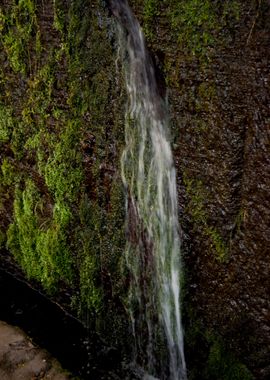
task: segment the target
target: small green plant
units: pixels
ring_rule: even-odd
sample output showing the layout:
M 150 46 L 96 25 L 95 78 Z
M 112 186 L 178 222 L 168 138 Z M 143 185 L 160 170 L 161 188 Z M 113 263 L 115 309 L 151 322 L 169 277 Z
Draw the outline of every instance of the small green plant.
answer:
M 187 193 L 189 196 L 189 202 L 187 206 L 187 212 L 191 214 L 193 220 L 197 223 L 201 225 L 206 226 L 208 221 L 208 217 L 206 211 L 205 212 L 204 199 L 203 185 L 201 180 L 196 181 L 187 177 L 185 174 L 183 178 Z
M 1 8 L 0 9 L 0 34 L 4 28 L 6 20 L 6 18 Z
M 100 311 L 102 304 L 103 297 L 101 288 L 97 286 L 97 276 L 99 273 L 97 270 L 97 264 L 95 255 L 89 246 L 89 249 L 86 256 L 85 256 L 84 260 L 81 264 L 80 277 L 80 293 L 82 302 L 84 303 L 88 310 L 97 313 Z

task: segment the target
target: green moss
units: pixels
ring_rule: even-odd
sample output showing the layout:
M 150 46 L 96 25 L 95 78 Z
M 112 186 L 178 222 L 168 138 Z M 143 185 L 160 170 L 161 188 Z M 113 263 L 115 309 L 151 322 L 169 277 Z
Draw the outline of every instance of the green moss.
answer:
M 89 249 L 88 253 L 85 257 L 83 262 L 81 263 L 80 278 L 80 309 L 79 313 L 82 315 L 85 308 L 89 311 L 93 313 L 98 314 L 102 307 L 104 302 L 102 289 L 97 284 L 97 277 L 99 273 L 97 270 L 98 266 L 97 263 L 97 259 L 93 251 Z
M 15 193 L 14 208 L 14 221 L 9 227 L 7 234 L 7 247 L 13 254 L 26 273 L 28 278 L 39 280 L 49 292 L 53 292 L 60 280 L 69 283 L 72 278 L 72 263 L 71 254 L 67 242 L 66 231 L 69 219 L 69 213 L 65 206 L 61 207 L 59 204 L 55 204 L 53 220 L 48 220 L 45 224 L 43 216 L 43 207 L 42 196 L 33 181 L 29 179 L 25 181 L 25 189 L 22 190 L 17 186 Z
M 213 1 L 206 0 L 191 0 L 183 1 L 167 0 L 168 17 L 171 21 L 172 29 L 172 36 L 176 36 L 177 41 L 183 52 L 197 57 L 202 61 L 209 61 L 214 47 L 216 48 L 219 44 L 223 45 L 230 34 L 230 28 L 239 18 L 240 6 L 238 0 Z
M 39 196 L 37 189 L 32 181 L 27 180 L 25 191 L 21 191 L 17 186 L 15 193 L 14 208 L 14 223 L 10 225 L 7 234 L 8 239 L 7 244 L 8 247 L 26 272 L 29 278 L 34 278 L 39 277 L 40 271 L 39 264 L 39 258 L 36 251 L 36 241 L 35 237 L 38 226 L 37 218 L 34 212 L 34 208 Z
M 145 0 L 144 3 L 143 24 L 143 29 L 145 37 L 150 41 L 153 39 L 154 35 L 155 22 L 155 18 L 160 14 L 159 9 L 159 0 Z
M 62 36 L 64 36 L 65 30 L 65 17 L 66 19 L 65 11 L 63 6 L 63 2 L 60 0 L 54 0 L 53 4 L 54 8 L 54 21 L 53 25 L 56 30 L 60 32 Z
M 236 214 L 235 222 L 235 226 L 238 233 L 240 232 L 245 220 L 246 211 L 242 208 L 240 208 L 240 209 L 237 215 Z
M 214 331 L 206 328 L 204 323 L 201 322 L 196 316 L 193 309 L 189 307 L 188 312 L 188 325 L 186 328 L 185 341 L 186 339 L 186 351 L 191 357 L 188 374 L 188 378 L 191 380 L 250 380 L 255 379 L 247 367 L 242 361 L 242 358 L 238 356 L 237 352 L 233 352 L 227 343 L 227 339 Z
M 0 34 L 4 28 L 6 20 L 6 18 L 1 8 L 0 9 Z
M 9 141 L 13 128 L 13 124 L 14 122 L 11 108 L 0 104 L 0 147 L 1 145 L 1 144 Z
M 25 14 L 30 16 L 30 17 L 34 15 L 35 11 L 35 1 L 31 0 L 19 0 L 18 5 L 20 13 L 25 13 Z
M 7 54 L 9 58 L 10 64 L 14 71 L 24 73 L 26 68 L 25 61 L 25 53 L 23 41 L 19 40 L 16 35 L 14 35 L 11 31 L 9 34 L 5 35 L 4 40 L 4 46 Z
M 66 283 L 71 284 L 73 277 L 72 256 L 67 241 L 65 226 L 59 224 L 54 220 L 51 227 L 45 232 L 40 231 L 37 235 L 36 246 L 37 253 L 39 254 L 39 267 L 42 272 L 35 278 L 42 283 L 45 288 L 51 292 L 56 291 L 56 287 L 60 280 L 64 281 Z
M 1 169 L 2 173 L 2 178 L 1 185 L 6 187 L 10 189 L 10 192 L 14 187 L 15 185 L 19 183 L 22 176 L 22 174 L 18 167 L 16 167 L 14 162 L 12 159 L 8 158 L 4 158 L 2 161 Z
M 225 243 L 223 239 L 219 233 L 216 228 L 212 227 L 208 227 L 204 230 L 208 237 L 209 236 L 211 240 L 211 244 L 216 254 L 218 261 L 223 262 L 227 260 L 228 256 L 228 247 Z
M 55 145 L 55 149 L 53 155 L 49 159 L 45 168 L 45 180 L 49 189 L 54 195 L 55 199 L 66 202 L 73 202 L 76 198 L 83 178 L 82 171 L 82 157 L 78 149 L 79 127 L 79 123 L 75 121 L 69 121 L 65 131 L 60 136 L 60 141 Z
M 111 172 L 105 168 L 111 167 L 111 160 L 118 160 L 119 148 L 123 139 L 123 125 L 120 115 L 116 114 L 116 102 L 112 105 L 111 99 L 119 97 L 119 88 L 113 84 L 115 68 L 113 50 L 108 38 L 106 11 L 96 4 L 100 12 L 98 18 L 95 10 L 84 0 L 68 3 L 62 0 L 54 0 L 54 21 L 52 35 L 42 36 L 43 28 L 39 19 L 41 12 L 36 12 L 35 1 L 14 1 L 8 6 L 4 6 L 0 16 L 0 39 L 12 70 L 6 65 L 0 68 L 0 85 L 6 95 L 5 104 L 11 103 L 12 107 L 0 107 L 1 140 L 11 157 L 2 162 L 1 179 L 1 193 L 10 185 L 10 204 L 14 194 L 13 221 L 7 230 L 7 246 L 30 280 L 38 280 L 49 293 L 57 292 L 59 285 L 72 288 L 78 285 L 78 295 L 74 296 L 74 305 L 82 318 L 89 312 L 93 315 L 100 315 L 104 312 L 112 294 L 116 297 L 116 285 L 120 279 L 119 260 L 122 254 L 124 218 L 122 214 L 124 208 L 121 193 L 121 180 L 114 186 Z M 83 153 L 83 147 L 88 144 L 89 135 L 93 145 Z M 22 86 L 16 86 L 19 80 Z M 110 275 L 116 276 L 111 280 Z
M 11 143 L 10 145 L 14 155 L 17 160 L 21 160 L 25 154 L 24 147 L 27 137 L 27 131 L 29 134 L 29 126 L 25 125 L 24 123 L 20 122 L 16 121 L 16 126 L 13 130 L 12 134 Z
M 100 233 L 101 223 L 101 211 L 99 206 L 97 203 L 90 200 L 87 194 L 83 194 L 80 202 L 79 215 L 79 226 L 75 229 L 74 234 L 73 242 L 75 250 L 78 252 L 77 263 L 79 270 L 79 295 L 73 298 L 73 305 L 78 311 L 79 316 L 82 318 L 89 313 L 97 315 L 101 311 L 103 304 L 103 292 L 100 280 L 101 263 L 100 262 L 100 248 L 102 237 Z
M 214 43 L 214 32 L 218 26 L 214 8 L 212 4 L 209 0 L 204 1 L 200 0 L 189 0 L 185 1 L 180 1 L 177 5 L 173 3 L 171 15 L 172 27 L 177 36 L 177 43 L 183 48 L 188 48 L 194 55 L 201 54 L 206 55 L 207 51 Z
M 198 87 L 198 94 L 200 98 L 210 100 L 215 98 L 216 94 L 216 87 L 212 84 L 208 82 L 202 82 Z
M 10 65 L 15 72 L 25 74 L 29 66 L 31 71 L 30 49 L 30 42 L 32 38 L 32 34 L 33 30 L 36 26 L 35 3 L 31 0 L 21 0 L 18 2 L 14 1 L 10 13 L 5 15 L 2 12 L 1 21 L 2 19 L 1 36 L 1 40 L 10 63 Z
M 0 230 L 0 249 L 5 247 L 6 239 L 6 235 L 5 230 L 4 232 L 1 228 Z
M 186 211 L 192 216 L 193 221 L 203 226 L 206 226 L 208 222 L 208 217 L 206 212 L 204 203 L 205 195 L 203 191 L 203 186 L 202 181 L 194 181 L 193 179 L 189 179 L 185 174 L 183 177 L 186 188 L 187 193 L 189 196 L 189 200 Z
M 55 74 L 56 64 L 55 59 L 53 55 L 55 53 L 51 52 L 48 55 L 47 60 L 28 81 L 29 93 L 28 91 L 29 96 L 26 103 L 22 114 L 29 114 L 34 113 L 40 117 L 40 121 L 46 121 L 50 115 L 48 110 L 53 100 L 52 94 L 55 81 Z
M 216 259 L 220 262 L 224 262 L 228 259 L 228 255 L 229 251 L 228 246 L 222 237 L 217 228 L 211 225 L 211 222 L 205 205 L 207 197 L 207 193 L 203 185 L 202 181 L 190 179 L 185 174 L 183 177 L 186 190 L 188 197 L 188 202 L 186 207 L 186 211 L 191 217 L 193 223 L 195 227 L 200 229 L 203 236 L 209 239 L 210 250 L 214 253 Z
M 211 338 L 211 343 L 210 350 L 207 363 L 206 376 L 207 379 L 216 380 L 252 380 L 253 376 L 252 375 L 245 365 L 240 362 L 236 357 L 225 348 L 220 339 L 215 338 Z

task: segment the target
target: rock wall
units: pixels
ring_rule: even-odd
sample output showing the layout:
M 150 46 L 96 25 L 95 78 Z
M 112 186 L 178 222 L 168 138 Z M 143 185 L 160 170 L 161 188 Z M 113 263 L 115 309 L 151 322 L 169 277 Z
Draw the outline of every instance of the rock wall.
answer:
M 143 28 L 155 65 L 161 93 L 167 92 L 172 130 L 172 139 L 178 176 L 180 219 L 183 230 L 183 245 L 185 268 L 184 322 L 186 326 L 186 348 L 190 379 L 267 379 L 270 373 L 269 352 L 270 332 L 269 277 L 269 189 L 270 185 L 269 142 L 269 27 L 270 5 L 268 0 L 185 0 L 130 0 L 131 5 Z M 114 21 L 107 2 L 95 0 L 58 0 L 45 2 L 30 0 L 4 0 L 0 8 L 0 119 L 1 195 L 0 214 L 1 266 L 10 267 L 17 273 L 22 269 L 26 277 L 104 334 L 115 344 L 122 343 L 125 323 L 124 300 L 128 277 L 123 269 L 124 225 L 124 204 L 119 171 L 120 154 L 124 143 L 123 113 L 125 100 L 121 67 L 118 60 Z
M 164 1 L 140 1 L 141 7 L 134 0 L 133 4 L 145 29 L 148 43 L 158 68 L 163 74 L 168 90 L 176 165 L 178 173 L 179 202 L 181 206 L 181 218 L 184 234 L 186 273 L 186 299 L 187 352 L 191 367 L 199 360 L 207 364 L 207 373 L 197 373 L 198 378 L 248 378 L 248 374 L 235 369 L 235 373 L 226 373 L 226 355 L 224 349 L 245 363 L 257 379 L 269 378 L 269 343 L 270 339 L 269 310 L 269 225 L 269 146 L 269 26 L 267 22 L 269 15 L 269 2 L 265 1 Z
M 50 1 L 46 3 L 32 0 L 4 1 L 0 8 L 0 39 L 1 49 L 0 90 L 1 208 L 1 266 L 12 266 L 11 270 L 17 273 L 20 268 L 28 279 L 77 314 L 85 323 L 102 330 L 107 317 L 113 325 L 110 314 L 120 302 L 121 284 L 120 270 L 124 236 L 124 204 L 119 169 L 120 161 L 119 157 L 123 141 L 123 92 L 120 86 L 121 77 L 115 64 L 116 52 L 112 23 L 108 18 L 108 9 L 98 1 Z M 109 332 L 115 331 L 109 325 Z

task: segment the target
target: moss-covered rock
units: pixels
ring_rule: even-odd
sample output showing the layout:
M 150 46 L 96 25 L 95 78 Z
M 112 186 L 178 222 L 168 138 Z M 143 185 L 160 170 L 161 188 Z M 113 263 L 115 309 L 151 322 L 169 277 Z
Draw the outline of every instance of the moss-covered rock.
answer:
M 127 281 L 122 258 L 125 243 L 124 222 L 124 200 L 119 168 L 124 139 L 123 115 L 125 98 L 121 70 L 117 65 L 117 46 L 114 21 L 103 1 L 47 1 L 46 6 L 38 0 L 4 0 L 0 6 L 0 194 L 0 242 L 2 267 L 12 258 L 24 270 L 27 278 L 55 297 L 64 290 L 68 293 L 69 309 L 84 321 L 102 332 L 110 342 L 120 344 L 126 341 L 124 303 Z M 256 379 L 267 379 L 269 375 L 268 359 L 269 355 L 269 208 L 269 90 L 269 1 L 169 0 L 129 0 L 140 21 L 156 68 L 160 92 L 164 93 L 167 85 L 175 160 L 177 169 L 181 224 L 183 228 L 186 275 L 184 309 L 193 308 L 200 323 L 199 346 L 206 348 L 207 355 L 195 360 L 190 331 L 198 329 L 187 322 L 187 352 L 192 352 L 193 378 L 218 379 L 249 379 L 250 375 L 240 363 L 244 361 Z
M 124 244 L 123 231 L 124 226 L 123 199 L 119 171 L 120 151 L 123 141 L 122 96 L 119 85 L 120 78 L 116 78 L 114 61 L 116 53 L 112 37 L 113 21 L 108 18 L 108 10 L 96 0 L 90 8 L 87 1 L 66 2 L 61 0 L 47 3 L 46 10 L 40 2 L 30 0 L 18 2 L 14 0 L 1 5 L 0 29 L 1 57 L 1 96 L 0 117 L 1 171 L 1 213 L 7 215 L 1 224 L 1 249 L 5 245 L 30 281 L 36 280 L 50 295 L 57 296 L 59 288 L 66 288 L 70 294 L 70 308 L 87 324 L 89 312 L 95 321 L 114 302 L 119 303 L 120 261 Z M 5 254 L 2 259 L 4 266 Z

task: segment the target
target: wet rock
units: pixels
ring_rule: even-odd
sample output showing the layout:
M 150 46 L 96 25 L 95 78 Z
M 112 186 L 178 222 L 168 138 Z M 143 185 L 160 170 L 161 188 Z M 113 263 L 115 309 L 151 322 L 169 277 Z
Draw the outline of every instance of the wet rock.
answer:
M 4 322 L 0 321 L 0 376 L 1 380 L 32 380 L 36 379 L 61 380 L 67 380 L 72 378 L 61 368 L 59 363 L 49 355 L 46 351 L 41 349 L 34 345 L 31 341 L 19 328 L 8 325 Z

